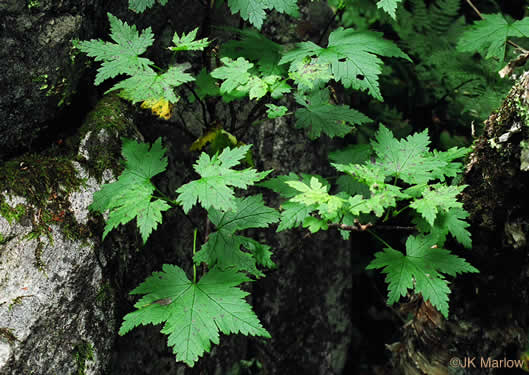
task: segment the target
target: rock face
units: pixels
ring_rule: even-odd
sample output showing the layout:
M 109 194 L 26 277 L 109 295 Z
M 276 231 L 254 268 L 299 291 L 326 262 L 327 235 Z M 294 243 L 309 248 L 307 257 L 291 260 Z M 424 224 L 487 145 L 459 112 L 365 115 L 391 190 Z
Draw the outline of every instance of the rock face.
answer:
M 32 230 L 31 225 L 10 225 L 5 218 L 0 218 L 0 232 L 9 239 L 2 247 L 0 271 L 2 294 L 0 298 L 0 326 L 5 330 L 0 345 L 0 374 L 31 374 L 46 369 L 46 373 L 72 374 L 84 368 L 87 373 L 100 373 L 99 366 L 107 362 L 112 343 L 107 337 L 112 337 L 114 330 L 114 303 L 106 294 L 102 271 L 94 252 L 95 242 L 88 240 L 84 241 L 68 239 L 58 225 L 50 225 L 53 243 L 47 239 L 39 240 L 28 236 Z M 95 181 L 89 181 L 90 188 L 77 196 L 86 202 Z M 15 198 L 7 204 L 25 204 L 22 200 Z M 36 253 L 39 253 L 41 268 L 35 266 Z
M 352 307 L 351 244 L 342 239 L 337 230 L 330 230 L 311 235 L 301 230 L 290 230 L 279 234 L 272 231 L 267 233 L 265 242 L 273 247 L 278 267 L 263 280 L 256 283 L 255 300 L 256 309 L 273 337 L 270 341 L 260 341 L 257 345 L 258 357 L 269 374 L 314 374 L 329 375 L 342 373 L 352 341 Z M 283 119 L 263 123 L 252 136 L 261 162 L 260 169 L 265 170 L 273 168 L 276 174 L 305 173 L 328 175 L 332 173 L 327 162 L 327 155 L 332 146 L 328 140 L 322 139 L 312 142 L 294 128 L 293 124 Z M 274 206 L 280 205 L 272 200 Z
M 114 98 L 106 98 L 95 108 L 103 117 L 89 115 L 77 155 L 60 156 L 58 151 L 35 157 L 28 155 L 6 163 L 0 169 L 1 180 L 0 211 L 0 324 L 0 374 L 104 374 L 109 364 L 116 334 L 116 304 L 110 279 L 106 276 L 109 258 L 98 239 L 100 234 L 94 234 L 88 209 L 94 193 L 104 183 L 112 180 L 115 174 L 109 169 L 94 170 L 95 163 L 104 166 L 101 150 L 107 150 L 106 157 L 118 157 L 109 153 L 119 141 L 118 134 L 127 135 L 128 118 L 111 105 L 118 103 Z M 121 133 L 108 125 L 121 121 Z M 105 128 L 98 128 L 96 119 L 105 120 Z M 91 160 L 95 154 L 100 163 Z
M 185 1 L 171 2 L 165 7 L 157 7 L 146 14 L 138 15 L 127 10 L 128 1 L 111 3 L 100 0 L 87 0 L 83 1 L 71 0 L 30 0 L 24 1 L 6 0 L 0 2 L 0 74 L 0 85 L 2 92 L 0 99 L 0 160 L 29 149 L 38 141 L 38 137 L 44 135 L 47 128 L 60 126 L 59 122 L 64 121 L 63 128 L 71 128 L 72 117 L 80 122 L 79 113 L 83 111 L 87 112 L 93 85 L 87 83 L 81 98 L 77 93 L 80 84 L 87 71 L 85 65 L 86 59 L 72 47 L 72 39 L 107 38 L 109 27 L 106 13 L 110 12 L 130 23 L 137 23 L 140 29 L 151 25 L 157 37 L 164 34 L 169 39 L 176 30 L 180 32 L 191 22 L 194 26 L 201 18 L 199 14 L 200 8 L 195 2 Z M 146 26 L 144 20 L 148 17 L 150 21 Z M 180 7 L 185 8 L 187 12 L 182 12 Z M 74 101 L 75 107 L 68 107 Z
M 70 238 L 60 224 L 44 224 L 49 232 L 36 238 L 32 234 L 35 230 L 31 216 L 42 214 L 47 207 L 38 209 L 28 204 L 25 199 L 16 196 L 5 200 L 4 204 L 10 207 L 24 207 L 26 213 L 19 218 L 20 222 L 13 220 L 10 224 L 5 217 L 0 217 L 0 232 L 4 240 L 0 252 L 0 331 L 0 374 L 22 374 L 39 373 L 43 369 L 47 369 L 45 373 L 70 374 L 85 368 L 86 373 L 100 373 L 98 366 L 107 363 L 113 340 L 115 306 L 104 281 L 101 264 L 105 257 L 98 258 L 96 250 L 97 245 L 92 239 Z M 74 204 L 70 213 L 81 228 L 87 224 L 86 210 L 92 195 L 99 185 L 93 177 L 89 178 L 79 164 L 73 164 L 80 178 L 87 178 L 86 185 L 70 196 Z M 51 213 L 57 221 L 63 220 L 59 214 Z
M 20 149 L 29 147 L 39 133 L 40 128 L 45 127 L 47 121 L 54 119 L 69 102 L 76 88 L 80 75 L 80 70 L 75 67 L 71 41 L 74 37 L 78 37 L 85 22 L 81 15 L 91 10 L 97 1 L 65 1 L 57 2 L 45 0 L 19 1 L 8 0 L 0 2 L 0 45 L 4 46 L 0 49 L 0 87 L 4 88 L 0 101 L 0 159 L 5 155 L 14 153 Z

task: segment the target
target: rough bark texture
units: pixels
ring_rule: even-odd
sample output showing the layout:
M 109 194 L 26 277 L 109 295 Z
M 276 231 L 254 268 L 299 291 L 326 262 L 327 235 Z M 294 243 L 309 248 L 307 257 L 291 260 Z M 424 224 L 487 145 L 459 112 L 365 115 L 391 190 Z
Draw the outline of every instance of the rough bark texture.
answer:
M 527 188 L 529 184 L 529 147 L 529 74 L 525 73 L 516 83 L 503 104 L 485 123 L 484 133 L 476 142 L 466 168 L 465 181 L 468 185 L 463 195 L 465 207 L 471 214 L 472 250 L 458 252 L 480 270 L 480 274 L 457 278 L 452 287 L 450 320 L 445 320 L 429 304 L 425 304 L 418 298 L 403 308 L 415 315 L 412 321 L 404 326 L 402 341 L 391 346 L 396 364 L 400 372 L 407 375 L 466 374 L 494 374 L 510 371 L 508 366 L 515 366 L 512 362 L 503 363 L 499 360 L 517 360 L 527 346 L 527 334 L 529 327 L 529 264 L 527 234 L 529 229 Z

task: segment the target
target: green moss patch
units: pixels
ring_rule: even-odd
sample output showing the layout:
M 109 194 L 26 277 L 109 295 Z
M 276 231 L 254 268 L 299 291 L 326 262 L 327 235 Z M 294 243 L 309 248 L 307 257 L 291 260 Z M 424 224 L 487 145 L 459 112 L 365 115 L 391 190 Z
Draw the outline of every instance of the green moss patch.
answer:
M 9 344 L 13 344 L 15 341 L 19 341 L 18 340 L 12 332 L 13 330 L 9 328 L 4 327 L 0 327 L 0 336 L 9 342 Z
M 68 238 L 84 238 L 83 234 L 87 231 L 79 225 L 70 211 L 68 198 L 69 194 L 84 184 L 84 180 L 78 177 L 72 162 L 67 157 L 52 157 L 40 155 L 28 154 L 7 162 L 0 166 L 0 192 L 7 192 L 7 195 L 24 197 L 27 204 L 18 204 L 14 207 L 9 205 L 4 194 L 0 195 L 0 213 L 9 223 L 20 222 L 25 218 L 34 228 L 28 237 L 39 239 L 43 234 L 52 242 L 50 224 L 58 224 Z M 36 263 L 39 268 L 43 266 L 40 255 L 43 244 L 39 242 L 36 253 Z
M 117 162 L 120 158 L 121 148 L 121 143 L 119 139 L 121 136 L 130 137 L 137 136 L 138 132 L 134 126 L 129 104 L 114 94 L 103 97 L 89 114 L 80 130 L 80 139 L 83 140 L 90 131 L 90 135 L 84 144 L 84 148 L 88 149 L 88 155 L 87 159 L 78 160 L 88 169 L 90 175 L 93 176 L 100 182 L 104 171 L 108 169 L 112 170 L 116 175 L 122 172 L 122 166 Z M 104 141 L 105 145 L 102 148 L 101 141 L 98 137 L 102 134 L 101 130 L 105 130 L 110 134 L 116 137 L 110 137 Z
M 76 373 L 78 375 L 86 375 L 86 362 L 94 359 L 93 350 L 93 346 L 88 342 L 83 340 L 81 343 L 77 344 L 74 348 L 74 357 L 76 364 L 77 368 Z
M 0 190 L 9 192 L 9 194 L 20 196 L 26 198 L 28 203 L 40 208 L 48 207 L 50 203 L 57 202 L 62 197 L 66 196 L 83 184 L 83 180 L 77 177 L 76 171 L 69 159 L 63 158 L 44 157 L 41 155 L 33 155 L 29 154 L 7 162 L 0 169 Z M 23 208 L 13 208 L 7 209 L 4 204 L 1 212 L 9 211 L 11 219 L 24 214 Z M 2 203 L 5 202 L 2 196 Z

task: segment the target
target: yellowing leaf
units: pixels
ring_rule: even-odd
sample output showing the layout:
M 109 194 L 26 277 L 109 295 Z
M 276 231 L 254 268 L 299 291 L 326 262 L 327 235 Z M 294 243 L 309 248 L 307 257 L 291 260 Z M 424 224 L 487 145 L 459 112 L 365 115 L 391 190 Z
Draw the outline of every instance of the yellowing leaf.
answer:
M 203 149 L 207 144 L 215 144 L 219 143 L 221 144 L 228 143 L 227 147 L 228 146 L 237 146 L 238 142 L 237 138 L 230 133 L 221 128 L 219 124 L 217 127 L 213 128 L 208 131 L 202 136 L 197 139 L 190 147 L 190 151 L 199 151 Z
M 520 355 L 520 359 L 523 361 L 523 365 L 522 369 L 527 372 L 529 372 L 529 350 L 527 350 Z
M 175 106 L 167 100 L 163 98 L 159 98 L 157 99 L 150 99 L 146 100 L 141 104 L 141 108 L 147 109 L 151 109 L 152 113 L 163 119 L 169 120 L 172 114 L 173 107 Z

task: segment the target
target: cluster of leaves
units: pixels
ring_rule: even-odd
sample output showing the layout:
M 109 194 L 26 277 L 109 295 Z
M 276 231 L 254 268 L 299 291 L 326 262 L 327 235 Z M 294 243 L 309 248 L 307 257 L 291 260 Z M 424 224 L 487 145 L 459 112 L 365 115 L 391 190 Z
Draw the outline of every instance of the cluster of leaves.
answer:
M 270 247 L 252 239 L 234 233 L 249 228 L 261 228 L 277 221 L 279 216 L 276 210 L 266 207 L 260 195 L 244 198 L 235 198 L 233 187 L 244 188 L 264 178 L 268 173 L 249 168 L 242 170 L 232 169 L 244 158 L 250 147 L 226 148 L 220 155 L 210 156 L 203 152 L 194 168 L 201 178 L 182 185 L 177 191 L 177 199 L 154 197 L 155 187 L 149 179 L 165 170 L 168 164 L 160 138 L 151 146 L 123 138 L 123 155 L 126 160 L 124 171 L 116 182 L 104 185 L 102 189 L 94 194 L 94 201 L 89 209 L 103 213 L 109 212 L 103 238 L 114 228 L 135 219 L 144 243 L 162 219 L 161 213 L 172 206 L 181 205 L 186 213 L 198 202 L 208 213 L 209 218 L 216 228 L 194 258 L 196 264 L 204 263 L 211 269 L 196 282 L 196 270 L 192 281 L 188 279 L 183 270 L 174 265 L 163 265 L 163 272 L 156 272 L 130 293 L 144 295 L 135 305 L 137 310 L 126 315 L 119 332 L 122 336 L 138 325 L 166 323 L 161 331 L 169 336 L 168 343 L 172 346 L 177 359 L 191 366 L 204 352 L 210 350 L 211 342 L 219 343 L 219 331 L 225 334 L 233 333 L 269 337 L 269 333 L 263 327 L 249 305 L 242 299 L 248 294 L 235 287 L 250 280 L 241 270 L 257 277 L 265 276 L 256 265 L 268 268 L 275 266 L 271 258 Z
M 466 148 L 453 148 L 445 152 L 429 151 L 428 146 L 430 141 L 426 131 L 397 141 L 389 130 L 382 125 L 369 146 L 362 145 L 331 156 L 336 162 L 332 164 L 337 170 L 347 175 L 337 181 L 340 191 L 336 194 L 329 194 L 331 184 L 320 176 L 305 175 L 301 178 L 294 174 L 276 177 L 260 184 L 271 189 L 287 200 L 282 205 L 281 220 L 278 230 L 290 229 L 301 224 L 312 232 L 328 229 L 329 225 L 350 226 L 361 220 L 373 221 L 373 217 L 394 217 L 410 207 L 412 219 L 421 233 L 420 237 L 409 237 L 406 256 L 390 247 L 383 253 L 378 253 L 369 268 L 380 268 L 384 265 L 390 292 L 388 303 L 395 303 L 400 295 L 406 295 L 408 289 L 413 289 L 439 309 L 444 315 L 448 317 L 448 283 L 437 271 L 453 275 L 459 272 L 473 272 L 477 271 L 463 260 L 444 250 L 434 250 L 440 265 L 415 260 L 420 256 L 429 259 L 424 246 L 417 250 L 416 241 L 432 245 L 443 246 L 449 233 L 465 247 L 471 247 L 470 233 L 466 229 L 469 225 L 464 221 L 468 216 L 457 197 L 466 186 L 447 185 L 445 180 L 456 176 L 462 168 L 462 163 L 456 162 L 470 151 Z M 417 272 L 432 282 L 417 282 Z M 344 237 L 349 238 L 350 231 L 342 231 Z M 343 165 L 342 160 L 355 160 Z M 397 267 L 408 263 L 414 266 Z M 396 253 L 404 258 L 398 258 Z
M 98 85 L 104 81 L 122 74 L 126 74 L 131 77 L 117 83 L 106 92 L 119 90 L 121 96 L 133 102 L 147 102 L 158 103 L 162 100 L 171 103 L 176 103 L 178 99 L 173 89 L 194 79 L 190 74 L 185 72 L 187 67 L 183 65 L 170 66 L 164 73 L 158 73 L 153 69 L 154 63 L 146 57 L 140 57 L 154 41 L 152 32 L 150 27 L 139 33 L 135 26 L 131 26 L 108 13 L 111 30 L 110 37 L 116 43 L 106 42 L 101 40 L 81 41 L 75 43 L 76 47 L 96 60 L 102 62 L 95 79 L 95 84 Z M 196 50 L 201 50 L 209 43 L 204 40 L 194 41 L 198 29 L 195 29 L 187 35 L 183 34 L 180 38 L 176 32 L 173 39 L 175 46 L 171 49 L 175 51 Z
M 266 13 L 265 10 L 276 10 L 277 12 L 284 13 L 296 18 L 299 17 L 299 10 L 297 4 L 297 0 L 228 0 L 228 5 L 232 13 L 235 14 L 239 13 L 242 19 L 249 22 L 258 29 L 261 28 L 266 17 Z M 155 4 L 155 0 L 129 0 L 129 8 L 136 12 L 143 12 L 147 9 L 153 7 Z M 158 0 L 161 5 L 165 5 L 168 0 Z M 388 0 L 380 0 L 384 2 Z
M 193 148 L 199 150 L 219 137 L 228 139 L 223 146 L 216 145 L 211 153 L 202 153 L 194 166 L 199 179 L 184 184 L 175 191 L 175 200 L 162 195 L 150 179 L 166 170 L 167 160 L 160 139 L 151 146 L 124 139 L 122 152 L 125 159 L 125 170 L 116 182 L 106 185 L 94 195 L 93 210 L 109 213 L 103 237 L 119 225 L 135 219 L 144 243 L 162 220 L 162 213 L 172 206 L 181 206 L 185 214 L 199 204 L 215 227 L 194 257 L 193 280 L 189 280 L 183 270 L 174 265 L 165 265 L 130 293 L 144 295 L 135 305 L 137 310 L 125 316 L 120 335 L 141 324 L 161 324 L 178 360 L 191 365 L 219 339 L 219 332 L 270 337 L 244 299 L 247 294 L 236 286 L 264 275 L 262 269 L 274 267 L 270 247 L 237 232 L 266 227 L 278 221 L 277 232 L 302 226 L 314 232 L 336 226 L 345 239 L 349 238 L 351 228 L 365 228 L 378 221 L 384 222 L 406 212 L 417 233 L 407 238 L 405 252 L 398 251 L 382 240 L 386 246 L 369 265 L 368 269 L 382 269 L 388 284 L 388 304 L 395 303 L 412 289 L 448 317 L 449 276 L 478 270 L 443 247 L 449 235 L 467 249 L 472 246 L 467 214 L 458 198 L 465 186 L 454 183 L 463 166 L 460 160 L 469 152 L 469 148 L 455 147 L 442 152 L 429 149 L 430 140 L 426 130 L 398 140 L 386 126 L 380 126 L 369 143 L 358 143 L 329 155 L 333 167 L 341 173 L 334 187 L 322 176 L 296 173 L 275 177 L 259 184 L 276 192 L 284 199 L 280 213 L 265 205 L 261 196 L 237 197 L 235 189 L 246 189 L 264 179 L 269 172 L 237 168 L 242 160 L 248 157 L 250 146 L 228 147 L 241 144 L 231 133 L 216 125 L 194 143 Z M 79 49 L 102 63 L 96 76 L 95 85 L 123 74 L 129 77 L 114 85 L 109 91 L 119 90 L 121 96 L 167 119 L 171 117 L 172 106 L 181 97 L 174 91 L 182 85 L 192 87 L 189 102 L 219 96 L 225 103 L 248 98 L 266 106 L 269 119 L 294 115 L 296 128 L 306 129 L 309 138 L 345 136 L 374 120 L 336 97 L 333 87 L 340 85 L 345 97 L 356 95 L 382 102 L 381 77 L 387 77 L 384 58 L 392 58 L 391 66 L 415 71 L 424 91 L 428 93 L 427 104 L 451 99 L 478 117 L 488 113 L 506 85 L 496 74 L 506 55 L 507 38 L 529 36 L 529 20 L 512 21 L 499 14 L 486 14 L 470 28 L 460 16 L 459 0 L 435 0 L 428 7 L 423 0 L 410 0 L 407 8 L 401 6 L 403 0 L 380 0 L 375 3 L 363 0 L 332 0 L 344 26 L 330 32 L 325 47 L 310 41 L 284 46 L 274 42 L 254 29 L 228 29 L 238 38 L 221 44 L 218 64 L 208 71 L 203 67 L 195 77 L 185 72 L 189 65 L 168 66 L 164 71 L 142 55 L 154 43 L 150 27 L 141 32 L 109 14 L 112 43 L 98 40 L 77 42 Z M 295 17 L 300 14 L 296 0 L 227 0 L 229 10 L 260 30 L 269 10 Z M 211 42 L 206 39 L 197 39 L 198 28 L 186 34 L 174 33 L 172 51 L 205 51 Z M 383 38 L 382 34 L 367 29 L 377 22 L 391 26 L 400 40 L 396 43 Z M 131 10 L 142 12 L 155 5 L 155 0 L 128 0 Z M 195 266 L 204 263 L 210 270 L 197 281 Z M 402 114 L 385 108 L 384 114 L 399 121 Z M 291 94 L 290 105 L 282 99 Z M 474 53 L 482 57 L 476 65 Z M 168 0 L 158 0 L 164 6 Z
M 221 60 L 224 66 L 218 67 L 209 74 L 201 71 L 202 78 L 196 82 L 197 92 L 212 95 L 222 95 L 224 101 L 229 101 L 247 96 L 251 99 L 261 99 L 270 92 L 271 99 L 278 100 L 296 89 L 294 96 L 300 107 L 295 111 L 296 127 L 307 129 L 309 138 L 314 139 L 324 134 L 330 137 L 342 137 L 351 132 L 354 126 L 371 122 L 370 118 L 346 105 L 337 105 L 331 98 L 328 90 L 325 86 L 332 80 L 342 83 L 344 87 L 367 92 L 376 99 L 382 100 L 379 84 L 382 62 L 379 56 L 390 57 L 398 57 L 411 61 L 393 42 L 383 39 L 381 34 L 367 31 L 357 32 L 351 29 L 340 28 L 330 34 L 327 47 L 323 48 L 312 42 L 302 42 L 290 49 L 286 49 L 254 31 L 246 30 L 236 32 L 240 35 L 240 40 L 226 42 L 221 49 Z M 271 103 L 266 103 L 268 118 L 276 118 L 289 114 L 286 106 Z M 220 91 L 211 90 L 213 77 L 221 80 Z
M 410 0 L 410 8 L 400 7 L 397 13 L 397 20 L 391 23 L 401 40 L 401 45 L 415 59 L 420 105 L 435 107 L 448 103 L 447 117 L 451 117 L 461 127 L 473 120 L 483 120 L 498 107 L 511 85 L 507 77 L 498 75 L 498 71 L 506 64 L 505 60 L 510 57 L 507 42 L 509 38 L 525 37 L 529 35 L 527 26 L 529 18 L 513 21 L 501 14 L 480 14 L 481 19 L 469 26 L 461 14 L 461 0 L 437 0 L 426 5 L 424 0 Z M 466 113 L 467 117 L 462 117 L 460 113 Z
M 337 10 L 341 24 L 360 30 L 379 28 L 392 31 L 397 43 L 413 60 L 414 64 L 403 64 L 398 60 L 387 61 L 381 78 L 385 94 L 395 98 L 389 106 L 369 102 L 367 114 L 373 119 L 399 128 L 405 119 L 412 124 L 419 121 L 426 126 L 425 119 L 442 128 L 440 143 L 444 148 L 464 144 L 464 139 L 455 134 L 469 135 L 468 124 L 473 121 L 478 124 L 488 117 L 499 105 L 512 84 L 508 78 L 512 73 L 511 69 L 501 76 L 497 72 L 507 64 L 507 60 L 515 59 L 520 50 L 509 46 L 512 40 L 527 49 L 527 42 L 520 38 L 525 37 L 524 25 L 527 20 L 513 21 L 509 16 L 496 13 L 499 8 L 493 1 L 477 5 L 485 7 L 483 14 L 474 16 L 463 13 L 472 9 L 460 0 L 409 0 L 404 3 L 397 3 L 396 17 L 392 18 L 380 11 L 373 2 L 362 0 L 351 0 L 344 2 L 337 0 L 328 0 Z M 484 17 L 469 25 L 480 17 Z

